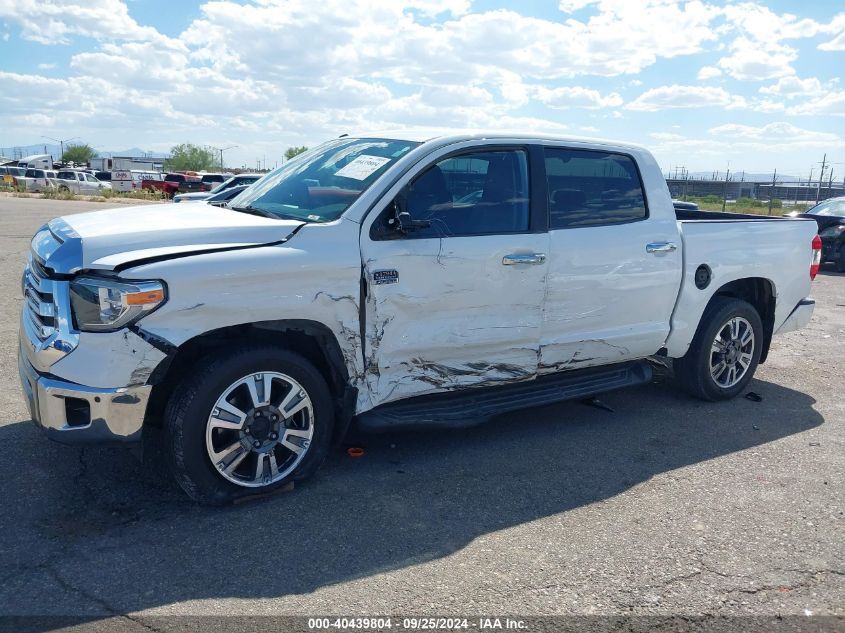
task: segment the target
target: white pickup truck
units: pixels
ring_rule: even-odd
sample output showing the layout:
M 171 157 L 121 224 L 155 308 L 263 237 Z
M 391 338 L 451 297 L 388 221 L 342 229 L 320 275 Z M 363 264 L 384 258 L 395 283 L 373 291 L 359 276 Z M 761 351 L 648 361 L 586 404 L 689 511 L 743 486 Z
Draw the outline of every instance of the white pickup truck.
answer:
M 107 189 L 112 189 L 111 183 L 100 181 L 94 176 L 85 172 L 73 170 L 59 170 L 53 182 L 59 191 L 68 191 L 76 194 L 89 195 L 96 195 Z
M 52 438 L 67 443 L 138 442 L 147 427 L 161 427 L 175 477 L 191 498 L 215 505 L 310 476 L 352 422 L 364 430 L 462 426 L 503 412 L 592 394 L 649 381 L 651 355 L 673 359 L 678 382 L 693 395 L 712 401 L 731 399 L 743 390 L 766 355 L 773 335 L 805 326 L 814 310 L 810 283 L 818 267 L 820 246 L 814 221 L 675 210 L 659 167 L 647 150 L 626 144 L 524 135 L 473 134 L 420 138 L 407 133 L 332 140 L 294 159 L 245 190 L 225 207 L 203 204 L 125 208 L 57 218 L 36 233 L 24 276 L 19 369 L 32 418 Z

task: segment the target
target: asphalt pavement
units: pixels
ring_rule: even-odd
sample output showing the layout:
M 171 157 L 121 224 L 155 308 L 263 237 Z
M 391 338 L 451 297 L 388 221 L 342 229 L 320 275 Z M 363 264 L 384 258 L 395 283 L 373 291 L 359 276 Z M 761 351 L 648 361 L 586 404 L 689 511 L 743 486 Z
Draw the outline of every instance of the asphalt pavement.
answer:
M 651 385 L 606 394 L 600 398 L 613 412 L 574 402 L 504 415 L 483 426 L 459 431 L 415 432 L 354 439 L 366 454 L 353 460 L 338 446 L 318 475 L 292 492 L 222 510 L 195 506 L 175 487 L 156 455 L 143 464 L 124 448 L 72 448 L 51 443 L 31 424 L 18 383 L 16 363 L 21 271 L 31 235 L 50 217 L 103 208 L 108 204 L 1 197 L 0 206 L 0 404 L 0 615 L 75 615 L 92 627 L 150 630 L 177 626 L 171 615 L 272 615 L 481 614 L 654 616 L 845 615 L 845 277 L 825 269 L 814 284 L 816 314 L 808 328 L 779 338 L 749 389 L 763 397 L 715 404 L 696 401 L 678 391 L 665 371 Z

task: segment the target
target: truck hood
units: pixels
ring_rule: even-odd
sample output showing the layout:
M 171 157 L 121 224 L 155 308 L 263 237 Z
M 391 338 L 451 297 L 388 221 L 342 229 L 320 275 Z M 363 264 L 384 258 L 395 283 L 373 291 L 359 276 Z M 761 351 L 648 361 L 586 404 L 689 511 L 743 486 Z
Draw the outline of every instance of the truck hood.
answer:
M 275 220 L 202 203 L 183 205 L 167 204 L 133 206 L 61 217 L 48 224 L 50 237 L 62 244 L 62 260 L 44 262 L 58 272 L 72 273 L 84 269 L 111 270 L 137 261 L 231 248 L 239 248 L 284 242 L 304 223 L 296 220 Z M 33 248 L 37 253 L 36 241 L 45 238 L 43 229 L 33 238 Z

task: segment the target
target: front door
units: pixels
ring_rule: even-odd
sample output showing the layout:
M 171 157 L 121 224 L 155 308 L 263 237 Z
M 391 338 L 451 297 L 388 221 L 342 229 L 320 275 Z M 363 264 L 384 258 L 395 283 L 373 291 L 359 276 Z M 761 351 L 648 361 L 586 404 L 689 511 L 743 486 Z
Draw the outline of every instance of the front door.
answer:
M 536 377 L 549 245 L 542 209 L 532 202 L 530 174 L 540 156 L 538 149 L 488 145 L 445 157 L 420 169 L 403 191 L 399 209 L 409 213 L 403 230 L 397 230 L 396 211 L 392 202 L 371 223 L 365 221 L 361 244 L 366 280 L 365 362 L 372 406 L 420 394 L 531 379 Z

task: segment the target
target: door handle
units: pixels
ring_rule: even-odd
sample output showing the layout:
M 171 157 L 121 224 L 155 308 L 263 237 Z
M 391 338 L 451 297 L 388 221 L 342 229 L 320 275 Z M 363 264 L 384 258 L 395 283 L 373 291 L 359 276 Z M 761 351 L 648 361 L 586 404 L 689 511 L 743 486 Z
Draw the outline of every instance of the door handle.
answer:
M 668 242 L 657 242 L 653 243 L 646 244 L 646 251 L 649 253 L 667 253 L 675 251 L 677 247 L 674 243 Z
M 502 260 L 502 265 L 535 264 L 533 265 L 545 263 L 546 255 L 541 253 L 533 253 L 531 254 L 515 254 L 505 255 Z

